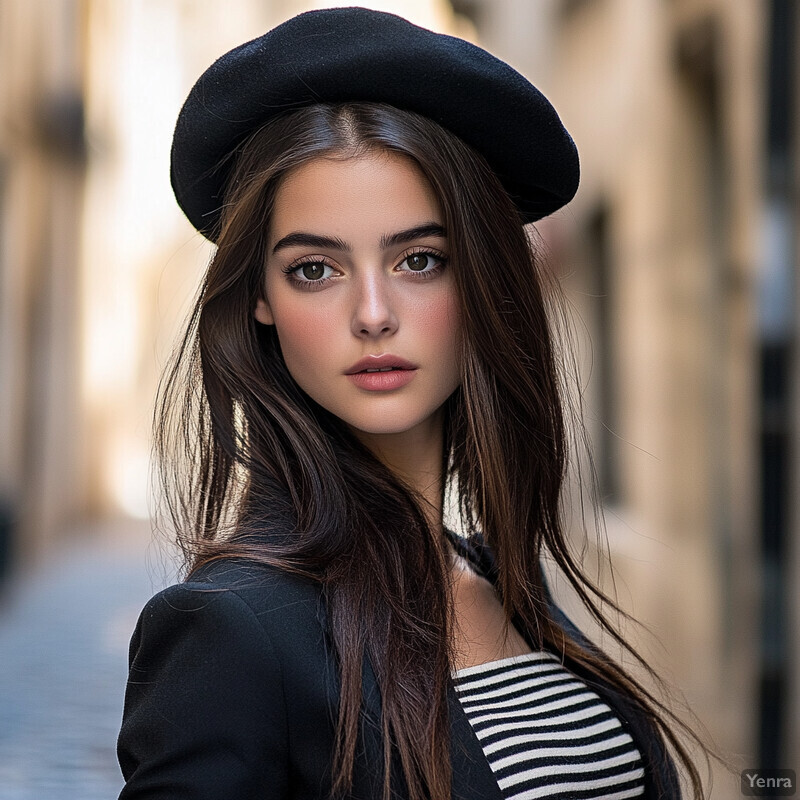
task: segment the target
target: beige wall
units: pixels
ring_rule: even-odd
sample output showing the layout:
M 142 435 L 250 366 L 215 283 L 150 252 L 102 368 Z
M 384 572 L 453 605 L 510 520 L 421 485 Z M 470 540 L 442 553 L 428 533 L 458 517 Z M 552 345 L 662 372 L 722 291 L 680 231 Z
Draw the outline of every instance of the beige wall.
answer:
M 29 3 L 0 2 L 0 187 L 0 494 L 27 535 L 15 544 L 20 559 L 27 560 L 46 551 L 56 526 L 69 526 L 85 503 L 84 453 L 79 405 L 79 376 L 76 369 L 79 349 L 79 235 L 85 160 L 80 126 L 82 65 L 81 58 L 82 22 L 79 5 L 71 0 L 34 0 Z
M 599 412 L 601 347 L 607 347 L 611 356 L 620 498 L 606 506 L 605 517 L 619 600 L 659 636 L 663 649 L 628 625 L 627 632 L 651 654 L 653 664 L 681 690 L 720 746 L 739 758 L 740 768 L 755 765 L 758 549 L 756 505 L 758 500 L 757 445 L 756 281 L 760 247 L 764 5 L 750 0 L 734 3 L 711 0 L 611 0 L 576 2 L 506 0 L 481 5 L 496 15 L 478 30 L 493 50 L 519 67 L 551 98 L 580 147 L 583 175 L 578 196 L 568 208 L 543 225 L 577 314 L 590 429 L 597 446 L 603 441 Z M 610 339 L 600 341 L 593 255 L 588 230 L 598 209 L 608 212 Z M 736 779 L 716 770 L 713 797 L 726 798 L 739 794 Z M 716 101 L 709 100 L 708 85 L 716 85 Z

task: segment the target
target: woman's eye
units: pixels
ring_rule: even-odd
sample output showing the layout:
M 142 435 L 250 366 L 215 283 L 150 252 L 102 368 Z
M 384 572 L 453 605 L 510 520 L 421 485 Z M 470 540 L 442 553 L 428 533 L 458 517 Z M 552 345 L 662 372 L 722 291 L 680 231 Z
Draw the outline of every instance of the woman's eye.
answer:
M 426 270 L 431 271 L 438 265 L 442 264 L 444 259 L 432 253 L 422 252 L 411 254 L 404 259 L 403 263 L 407 265 L 411 271 L 418 272 L 422 272 Z
M 330 277 L 330 273 L 326 275 L 324 270 L 329 270 L 333 272 L 332 268 L 328 265 L 321 262 L 308 262 L 295 267 L 292 271 L 296 279 L 302 282 L 316 282 L 326 278 Z

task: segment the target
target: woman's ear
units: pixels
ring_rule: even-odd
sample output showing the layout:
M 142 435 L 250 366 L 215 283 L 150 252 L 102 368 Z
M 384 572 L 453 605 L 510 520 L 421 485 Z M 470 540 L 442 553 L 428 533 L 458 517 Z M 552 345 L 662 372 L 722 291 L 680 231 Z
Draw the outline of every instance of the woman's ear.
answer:
M 274 324 L 274 319 L 270 308 L 266 300 L 260 297 L 259 296 L 256 306 L 254 314 L 256 320 L 265 325 L 270 325 Z

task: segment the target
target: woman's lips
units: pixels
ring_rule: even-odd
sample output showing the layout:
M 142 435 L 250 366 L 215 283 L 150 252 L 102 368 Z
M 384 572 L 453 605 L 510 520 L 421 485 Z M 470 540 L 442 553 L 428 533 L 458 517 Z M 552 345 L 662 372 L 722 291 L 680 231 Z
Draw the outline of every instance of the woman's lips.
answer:
M 347 376 L 357 387 L 370 391 L 387 391 L 397 389 L 409 383 L 416 374 L 416 368 L 410 369 L 392 369 L 388 371 L 380 371 L 368 372 L 364 371 L 348 374 Z
M 373 354 L 364 357 L 347 369 L 345 374 L 349 375 L 369 370 L 392 368 L 396 368 L 404 370 L 412 370 L 417 368 L 417 365 L 412 363 L 401 357 L 390 353 L 384 353 L 379 355 Z

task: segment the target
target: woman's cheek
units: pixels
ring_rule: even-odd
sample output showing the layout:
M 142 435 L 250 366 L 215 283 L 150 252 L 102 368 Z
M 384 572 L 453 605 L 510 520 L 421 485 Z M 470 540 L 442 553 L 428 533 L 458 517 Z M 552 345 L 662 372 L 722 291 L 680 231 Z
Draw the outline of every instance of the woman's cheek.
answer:
M 460 316 L 456 299 L 451 291 L 443 291 L 438 296 L 431 298 L 431 302 L 421 312 L 420 327 L 426 329 L 426 336 L 441 342 L 448 342 L 455 347 L 460 335 Z
M 290 364 L 289 360 L 302 360 L 309 365 L 316 359 L 331 360 L 331 353 L 328 346 L 331 340 L 332 330 L 332 314 L 321 304 L 299 303 L 283 303 L 275 317 L 275 324 L 282 351 L 290 369 L 302 368 L 302 364 Z

